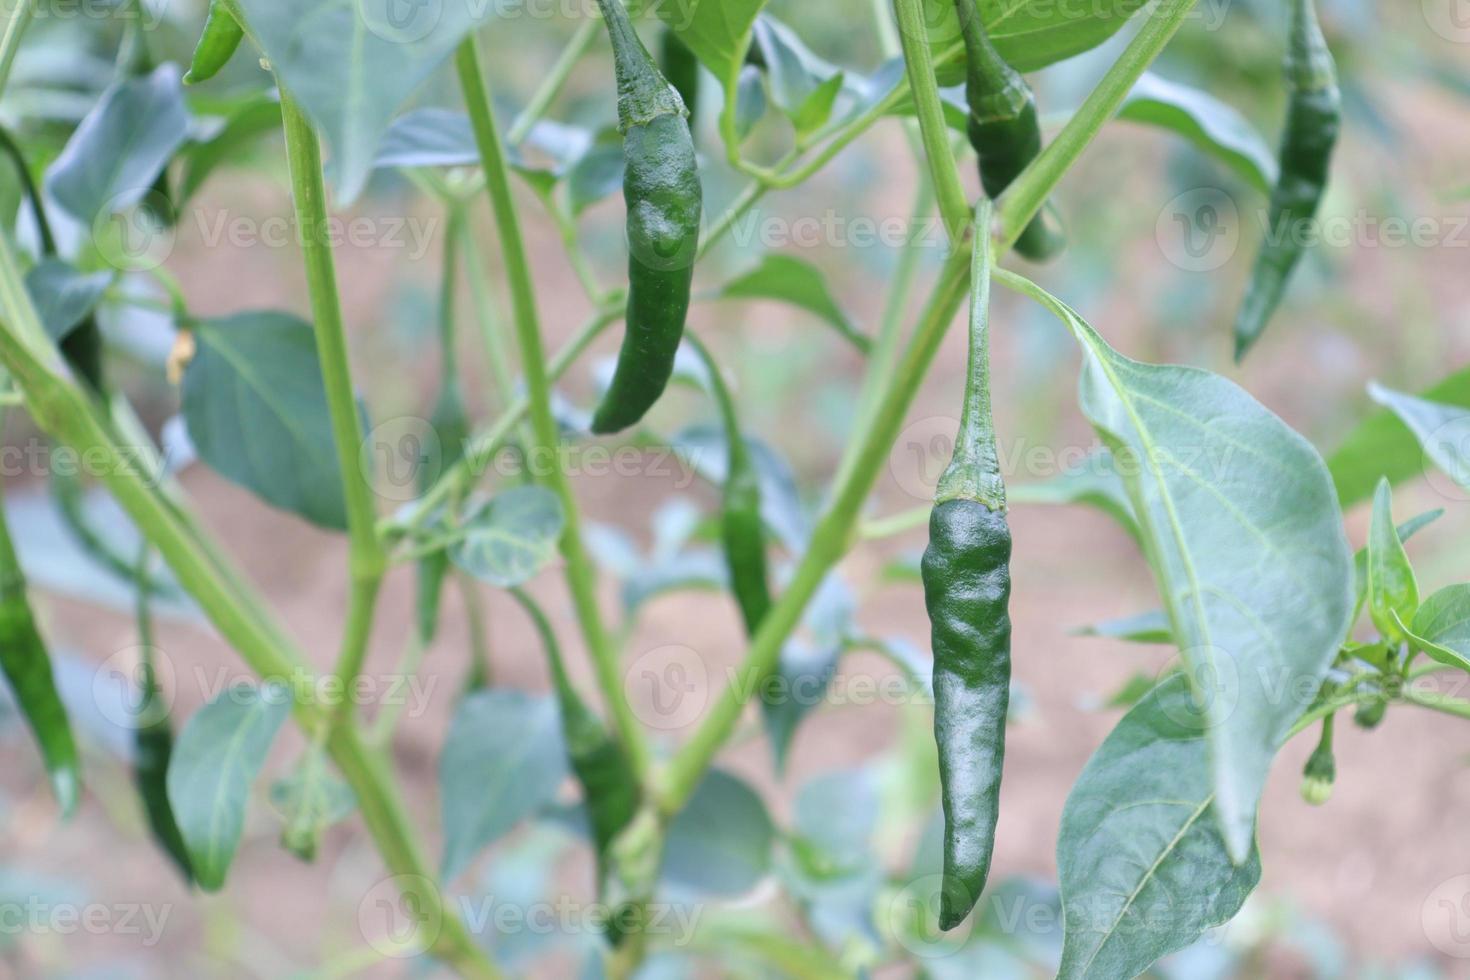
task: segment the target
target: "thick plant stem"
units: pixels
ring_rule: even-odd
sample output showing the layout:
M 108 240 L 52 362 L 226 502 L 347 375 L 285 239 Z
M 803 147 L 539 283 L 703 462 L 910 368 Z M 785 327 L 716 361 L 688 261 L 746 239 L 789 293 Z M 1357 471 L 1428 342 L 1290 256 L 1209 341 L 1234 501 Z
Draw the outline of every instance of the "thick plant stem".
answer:
M 1111 120 L 1138 79 L 1161 52 L 1180 27 L 1194 5 L 1195 0 L 1160 0 L 1140 15 L 1144 20 L 1143 27 L 1057 136 L 1012 183 L 997 202 L 997 214 L 1003 230 L 1001 253 L 1011 247 L 1042 208 L 1055 187 L 1107 122 Z
M 713 759 L 738 722 L 744 705 L 776 666 L 783 646 L 830 569 L 848 552 L 863 505 L 886 462 L 911 405 L 947 331 L 967 294 L 971 257 L 964 249 L 955 249 L 948 258 L 928 304 L 874 414 L 872 427 L 862 436 L 859 449 L 818 524 L 791 581 L 756 633 L 748 656 L 695 733 L 671 762 L 662 803 L 666 813 L 676 813 L 687 801 Z
M 347 620 L 335 673 L 346 691 L 360 673 L 367 651 L 378 594 L 387 565 L 386 554 L 377 533 L 373 491 L 358 462 L 362 438 L 332 253 L 327 234 L 327 210 L 319 142 L 315 130 L 293 98 L 283 88 L 281 98 L 283 122 L 296 218 L 301 237 L 317 345 L 347 509 L 351 584 Z M 344 698 L 342 715 L 346 717 L 349 701 Z
M 945 121 L 935 76 L 933 57 L 928 41 L 922 0 L 894 0 L 909 84 L 917 111 L 923 145 L 935 191 L 952 246 L 958 246 L 971 219 L 971 212 L 953 153 L 949 129 Z
M 531 471 L 558 495 L 566 518 L 561 547 L 576 613 L 594 665 L 600 687 L 620 739 L 640 779 L 646 779 L 650 765 L 646 740 L 625 694 L 616 655 L 597 604 L 595 572 L 582 540 L 578 507 L 568 479 L 558 461 L 559 432 L 551 410 L 551 391 L 545 362 L 531 273 L 511 192 L 505 152 L 496 123 L 487 82 L 473 34 L 459 46 L 456 62 L 462 89 L 486 175 L 486 182 L 502 247 L 529 402 L 529 414 L 537 445 L 530 448 Z

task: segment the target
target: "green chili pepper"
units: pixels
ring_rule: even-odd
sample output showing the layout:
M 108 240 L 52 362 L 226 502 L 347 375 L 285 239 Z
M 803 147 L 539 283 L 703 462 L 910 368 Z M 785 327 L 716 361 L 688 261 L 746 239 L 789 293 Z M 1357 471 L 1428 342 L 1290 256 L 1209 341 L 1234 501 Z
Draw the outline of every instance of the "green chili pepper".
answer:
M 139 700 L 134 718 L 134 776 L 148 826 L 155 840 L 173 862 L 187 883 L 193 880 L 192 867 L 186 846 L 176 822 L 166 789 L 166 775 L 173 748 L 173 737 L 167 704 L 158 685 L 154 660 L 149 560 L 152 550 L 145 545 L 140 554 L 134 576 L 137 583 L 137 615 L 141 652 Z
M 968 137 L 979 159 L 980 180 L 986 195 L 996 199 L 1041 151 L 1041 132 L 1034 93 L 1023 77 L 1002 58 L 989 38 L 974 0 L 955 0 L 966 52 L 966 98 L 969 108 Z M 1057 254 L 1065 244 L 1062 234 L 1052 226 L 1054 220 L 1047 209 L 1032 220 L 1013 247 L 1018 254 L 1034 261 L 1043 261 Z
M 80 790 L 80 760 L 65 708 L 57 690 L 46 645 L 36 625 L 27 597 L 26 583 L 4 516 L 0 513 L 0 668 L 37 741 L 63 816 L 69 817 L 77 806 Z
M 531 619 L 544 645 L 559 706 L 568 759 L 582 788 L 599 865 L 599 880 L 604 879 L 607 871 L 607 853 L 614 840 L 632 820 L 639 806 L 638 783 L 627 757 L 600 720 L 584 703 L 570 681 L 553 628 L 540 606 L 519 587 L 510 591 Z
M 983 200 L 976 215 L 972 275 L 969 369 L 960 429 L 953 458 L 941 478 L 930 522 L 930 541 L 920 566 L 932 631 L 935 732 L 938 747 L 945 826 L 940 928 L 949 930 L 964 920 L 983 891 L 991 861 L 998 810 L 1010 682 L 1009 562 L 1012 544 L 990 408 L 988 365 L 989 240 L 990 204 Z
M 183 78 L 183 84 L 190 85 L 210 80 L 223 69 L 238 48 L 243 38 L 244 30 L 220 0 L 211 0 L 202 33 L 194 51 L 190 66 Z
M 761 515 L 761 495 L 759 477 L 740 429 L 733 399 L 710 352 L 697 338 L 689 335 L 688 339 L 704 361 L 711 391 L 721 413 L 727 444 L 727 469 L 723 490 L 721 533 L 724 555 L 733 591 L 748 635 L 753 636 L 771 607 L 764 527 Z
M 611 37 L 616 69 L 620 126 L 623 132 L 626 163 L 624 193 L 628 211 L 627 234 L 630 253 L 626 332 L 612 383 L 592 421 L 593 433 L 618 432 L 638 422 L 661 395 L 670 379 L 687 314 L 702 211 L 702 190 L 685 106 L 677 91 L 664 78 L 636 34 L 620 0 L 599 0 Z
M 1280 152 L 1280 176 L 1269 201 L 1269 236 L 1255 262 L 1247 293 L 1235 324 L 1235 357 L 1239 361 L 1259 338 L 1283 296 L 1291 276 L 1306 247 L 1308 229 L 1317 212 L 1328 181 L 1332 156 L 1340 129 L 1341 101 L 1334 61 L 1320 27 L 1312 0 L 1294 0 L 1292 28 L 1285 68 L 1290 93 L 1287 117 Z
M 674 30 L 666 28 L 662 35 L 660 55 L 661 69 L 664 75 L 678 92 L 688 112 L 688 125 L 692 134 L 697 128 L 696 123 L 701 79 L 699 62 L 691 50 Z
M 1335 782 L 1336 770 L 1333 742 L 1334 715 L 1328 715 L 1323 721 L 1319 743 L 1305 764 L 1301 793 L 1304 800 L 1314 806 L 1324 805 L 1331 796 Z

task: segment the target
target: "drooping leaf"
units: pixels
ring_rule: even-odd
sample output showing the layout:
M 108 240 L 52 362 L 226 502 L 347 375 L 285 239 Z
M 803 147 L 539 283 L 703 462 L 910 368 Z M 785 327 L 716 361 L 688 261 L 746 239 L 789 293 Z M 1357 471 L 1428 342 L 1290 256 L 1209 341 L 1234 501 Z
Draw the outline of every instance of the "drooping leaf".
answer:
M 111 273 L 103 272 L 84 274 L 62 259 L 48 258 L 42 260 L 26 274 L 25 285 L 48 336 L 59 344 L 94 311 L 112 281 Z
M 188 135 L 190 122 L 182 91 L 178 66 L 164 63 L 147 76 L 124 79 L 107 90 L 72 135 L 65 148 L 47 172 L 46 187 L 56 204 L 87 228 L 99 218 L 126 209 L 146 197 L 158 175 Z
M 182 407 L 189 434 L 202 460 L 219 474 L 251 491 L 271 505 L 296 514 L 321 527 L 343 531 L 347 526 L 342 477 L 334 444 L 312 326 L 288 313 L 250 312 L 194 324 L 197 352 L 184 373 Z
M 462 521 L 463 538 L 452 546 L 449 553 L 454 564 L 475 577 L 497 587 L 509 588 L 526 583 L 554 559 L 564 525 L 564 516 L 559 499 L 545 487 L 527 485 L 509 489 L 488 500 L 473 505 Z
M 1384 637 L 1397 640 L 1404 639 L 1401 624 L 1413 621 L 1419 605 L 1419 593 L 1413 570 L 1392 518 L 1390 485 L 1386 479 L 1381 481 L 1375 494 L 1367 553 L 1367 574 L 1368 604 L 1373 621 Z
M 192 198 L 214 172 L 222 166 L 238 165 L 249 150 L 266 136 L 281 129 L 281 107 L 273 92 L 259 94 L 231 110 L 220 127 L 206 138 L 186 144 L 179 154 L 182 164 L 182 174 L 177 186 L 177 200 L 179 205 Z
M 199 709 L 181 731 L 170 760 L 167 778 L 168 799 L 186 845 L 196 882 L 206 891 L 215 891 L 222 887 L 240 841 L 250 790 L 282 725 L 290 714 L 291 702 L 286 690 L 277 686 L 257 687 L 237 686 Z
M 1082 628 L 1078 631 L 1078 635 L 1122 640 L 1128 642 L 1143 644 L 1162 644 L 1171 645 L 1176 642 L 1167 615 L 1162 611 L 1151 611 L 1133 616 L 1106 621 Z
M 699 895 L 736 896 L 751 890 L 770 870 L 775 829 L 761 797 L 741 779 L 717 769 L 706 774 L 683 811 L 674 818 L 668 829 L 659 877 L 667 885 Z
M 723 85 L 735 77 L 744 60 L 755 20 L 768 0 L 682 0 L 676 3 L 652 3 L 655 13 L 690 49 Z
M 771 254 L 765 256 L 756 267 L 725 284 L 718 295 L 725 299 L 761 299 L 782 301 L 814 314 L 833 327 L 845 339 L 861 352 L 866 352 L 870 345 L 869 339 L 857 331 L 832 294 L 821 271 L 803 260 L 788 255 Z
M 1415 435 L 1393 411 L 1385 408 L 1369 416 L 1352 431 L 1329 458 L 1329 465 L 1342 507 L 1348 508 L 1371 497 L 1379 479 L 1385 477 L 1395 484 L 1422 473 L 1426 463 L 1425 452 Z M 1470 367 L 1452 374 L 1419 395 L 1418 399 L 1470 410 Z
M 1043 0 L 977 0 L 990 37 L 1002 57 L 1019 71 L 1031 72 L 1097 47 L 1116 33 L 1144 6 L 1147 0 L 1118 0 L 1114 3 L 1090 4 L 1080 7 Z
M 1347 636 L 1352 599 L 1352 558 L 1325 466 L 1310 444 L 1233 383 L 1200 369 L 1142 364 L 1119 355 L 1069 307 L 1028 283 L 1025 290 L 1063 319 L 1085 351 L 1080 403 L 1118 462 L 1188 675 L 1206 704 L 1215 808 L 1234 859 L 1246 861 L 1254 829 L 1256 807 L 1272 760 Z
M 1201 89 L 1168 80 L 1147 71 L 1139 79 L 1118 112 L 1119 119 L 1143 123 L 1171 130 L 1216 158 L 1265 195 L 1275 186 L 1279 168 L 1273 151 L 1256 129 L 1235 109 Z
M 753 39 L 761 54 L 768 73 L 773 101 L 791 121 L 798 135 L 805 135 L 820 129 L 831 117 L 838 98 L 846 83 L 846 73 L 840 68 L 815 55 L 793 30 L 768 15 L 762 15 L 755 24 Z
M 1456 483 L 1465 493 L 1470 493 L 1470 409 L 1451 404 L 1423 399 L 1400 393 L 1373 383 L 1369 388 L 1370 395 L 1380 404 L 1388 408 L 1409 428 L 1422 448 L 1423 454 Z
M 1205 732 L 1210 724 L 1182 674 L 1167 679 L 1128 712 L 1092 757 L 1070 793 L 1062 815 L 1057 854 L 1066 934 L 1058 980 L 1106 979 L 1137 976 L 1163 956 L 1189 945 L 1207 930 L 1232 919 L 1260 878 L 1260 860 L 1253 843 L 1244 862 L 1234 863 L 1211 810 L 1213 797 Z
M 336 177 L 339 203 L 351 203 L 366 184 L 380 140 L 401 105 L 441 65 L 469 31 L 498 12 L 498 5 L 457 0 L 405 5 L 396 0 L 238 0 L 250 34 L 258 41 L 286 90 L 300 102 L 331 145 L 331 168 Z
M 445 880 L 455 878 L 481 850 L 552 800 L 567 773 L 566 754 L 556 702 L 551 698 L 507 690 L 484 690 L 466 697 L 457 708 L 440 760 L 439 777 L 445 850 L 441 866 Z

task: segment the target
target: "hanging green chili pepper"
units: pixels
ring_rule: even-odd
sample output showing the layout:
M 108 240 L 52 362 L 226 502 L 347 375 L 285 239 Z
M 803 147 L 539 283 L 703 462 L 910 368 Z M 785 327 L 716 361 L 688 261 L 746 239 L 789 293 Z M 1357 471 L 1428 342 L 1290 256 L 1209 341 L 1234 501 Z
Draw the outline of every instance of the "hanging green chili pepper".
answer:
M 599 881 L 605 876 L 607 852 L 613 841 L 631 821 L 639 806 L 638 783 L 627 757 L 600 720 L 583 702 L 570 681 L 553 628 L 538 604 L 519 587 L 510 591 L 531 619 L 544 645 L 560 712 L 568 759 L 582 788 L 599 865 Z
M 149 568 L 151 549 L 145 545 L 138 560 L 134 576 L 137 583 L 137 618 L 141 656 L 139 683 L 139 699 L 134 720 L 134 775 L 148 825 L 155 840 L 173 862 L 187 883 L 193 880 L 192 868 L 187 849 L 175 819 L 166 791 L 166 775 L 173 748 L 173 738 L 168 707 L 157 681 L 153 644 L 150 585 L 152 574 Z
M 959 434 L 953 459 L 941 477 L 930 522 L 930 541 L 922 562 L 922 577 L 932 630 L 935 732 L 939 756 L 945 826 L 940 928 L 949 930 L 964 920 L 981 894 L 989 872 L 997 820 L 1010 682 L 1009 562 L 1012 544 L 990 408 L 988 360 L 989 244 L 990 204 L 983 200 L 976 213 L 971 296 L 969 369 Z
M 1309 227 L 1317 212 L 1327 184 L 1332 156 L 1340 129 L 1341 101 L 1334 62 L 1318 21 L 1312 0 L 1294 0 L 1292 25 L 1285 68 L 1289 91 L 1289 105 L 1280 152 L 1280 175 L 1269 204 L 1268 237 L 1256 259 L 1245 299 L 1235 324 L 1235 357 L 1239 361 L 1262 334 L 1285 292 L 1291 276 L 1306 247 Z
M 31 728 L 42 754 L 55 794 L 64 816 L 71 816 L 78 802 L 80 787 L 80 762 L 65 708 L 56 687 L 48 651 L 36 625 L 27 597 L 26 583 L 4 516 L 0 513 L 0 669 L 11 689 L 15 701 Z
M 219 73 L 232 57 L 243 39 L 243 29 L 220 0 L 211 0 L 202 33 L 194 51 L 190 66 L 183 78 L 183 84 L 190 85 L 209 80 Z
M 1319 743 L 1305 764 L 1301 793 L 1304 800 L 1310 804 L 1317 806 L 1325 804 L 1331 796 L 1335 782 L 1336 770 L 1333 742 L 1334 714 L 1323 719 Z
M 969 108 L 968 137 L 979 159 L 980 178 L 986 196 L 997 198 L 1041 151 L 1041 132 L 1034 93 L 1022 76 L 1001 57 L 989 38 L 975 0 L 955 0 L 966 52 L 966 98 Z M 1051 225 L 1054 219 L 1046 209 L 1032 220 L 1015 244 L 1015 252 L 1034 261 L 1043 261 L 1056 255 L 1065 244 L 1062 234 Z
M 699 62 L 686 43 L 671 28 L 665 28 L 662 35 L 660 55 L 661 71 L 679 94 L 688 112 L 688 125 L 691 133 L 695 133 L 701 79 Z
M 687 315 L 702 211 L 702 190 L 685 106 L 677 91 L 663 77 L 639 39 L 620 0 L 599 0 L 611 38 L 616 70 L 620 126 L 623 132 L 626 164 L 624 191 L 627 208 L 627 237 L 630 251 L 626 333 L 612 382 L 592 421 L 593 433 L 618 432 L 638 422 L 664 391 L 670 378 Z
M 689 340 L 704 362 L 710 388 L 721 414 L 727 445 L 727 469 L 723 490 L 721 537 L 732 589 L 748 634 L 753 637 L 771 605 L 767 568 L 764 526 L 761 514 L 761 494 L 758 474 L 740 428 L 734 402 L 715 361 L 706 347 L 691 334 Z

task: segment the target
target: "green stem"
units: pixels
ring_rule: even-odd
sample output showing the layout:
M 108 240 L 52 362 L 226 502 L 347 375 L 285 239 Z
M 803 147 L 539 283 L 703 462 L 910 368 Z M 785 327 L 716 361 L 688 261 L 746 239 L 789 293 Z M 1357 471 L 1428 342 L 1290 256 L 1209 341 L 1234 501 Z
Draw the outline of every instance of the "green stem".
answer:
M 466 625 L 469 635 L 471 658 L 471 689 L 488 687 L 492 682 L 494 674 L 493 662 L 489 641 L 489 633 L 483 599 L 477 582 L 470 576 L 457 572 L 453 575 L 461 592 L 466 614 Z
M 460 80 L 486 177 L 486 182 L 502 246 L 502 257 L 509 282 L 516 329 L 529 401 L 529 413 L 537 445 L 531 448 L 533 471 L 538 453 L 545 462 L 540 475 L 562 501 L 565 523 L 561 549 L 576 612 L 596 670 L 598 681 L 621 740 L 640 779 L 647 776 L 650 763 L 647 743 L 622 686 L 619 665 L 597 605 L 595 572 L 582 540 L 578 508 L 567 477 L 555 459 L 560 436 L 551 410 L 550 387 L 540 333 L 533 283 L 511 191 L 504 148 L 496 124 L 488 84 L 473 34 L 460 45 L 456 59 Z
M 1196 0 L 1159 0 L 1157 6 L 1151 6 L 1142 13 L 1143 27 L 1056 137 L 1015 180 L 997 202 L 997 214 L 1004 230 L 1002 252 L 1011 247 L 1041 209 L 1053 190 L 1106 123 L 1112 118 L 1138 79 L 1161 52 L 1182 24 Z
M 296 218 L 301 237 L 317 346 L 347 510 L 351 584 L 346 623 L 335 673 L 347 690 L 361 671 L 367 650 L 378 593 L 388 563 L 376 527 L 376 511 L 371 488 L 359 464 L 361 437 L 360 417 L 350 372 L 349 357 L 332 252 L 328 234 L 326 194 L 323 181 L 320 147 L 316 132 L 292 96 L 282 86 L 281 103 L 287 153 Z M 343 699 L 343 717 L 349 712 L 350 699 Z
M 671 814 L 683 806 L 737 723 L 745 703 L 777 665 L 783 645 L 799 623 L 806 606 L 832 568 L 850 548 L 861 509 L 884 466 L 916 394 L 967 292 L 971 256 L 963 250 L 955 250 L 948 258 L 904 356 L 887 385 L 870 429 L 860 437 L 857 453 L 815 529 L 791 581 L 754 636 L 748 656 L 700 726 L 671 762 L 662 807 Z
M 6 88 L 22 38 L 33 16 L 35 5 L 34 0 L 15 0 L 10 16 L 0 31 L 0 93 Z
M 1406 688 L 1401 695 L 1406 702 L 1436 711 L 1462 718 L 1470 719 L 1470 702 L 1436 692 L 1418 692 L 1410 688 Z
M 925 154 L 939 205 L 953 246 L 958 247 L 971 220 L 971 210 L 959 173 L 936 82 L 932 52 L 928 40 L 922 0 L 895 0 L 909 86 L 916 107 Z
M 599 33 L 599 22 L 594 18 L 588 18 L 578 28 L 527 105 L 514 120 L 506 137 L 507 143 L 515 147 L 523 142 L 537 122 L 541 120 L 561 92 L 573 71 Z

